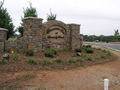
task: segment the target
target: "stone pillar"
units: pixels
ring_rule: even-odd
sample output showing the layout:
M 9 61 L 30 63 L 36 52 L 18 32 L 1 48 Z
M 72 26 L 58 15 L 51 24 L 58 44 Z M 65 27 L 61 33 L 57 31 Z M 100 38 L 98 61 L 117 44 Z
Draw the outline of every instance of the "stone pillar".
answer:
M 33 35 L 37 33 L 37 29 L 38 31 L 42 26 L 42 20 L 44 19 L 33 17 L 27 17 L 23 19 L 24 27 L 24 31 L 23 36 L 31 36 L 32 33 Z
M 80 48 L 80 25 L 76 24 L 69 24 L 70 32 L 70 42 L 71 46 L 70 44 L 72 50 L 77 49 L 75 48 Z
M 32 49 L 33 51 L 37 51 L 36 47 L 40 49 L 42 48 L 41 42 L 42 42 L 43 31 L 42 26 L 42 20 L 44 19 L 33 17 L 28 17 L 23 19 L 24 26 L 24 30 L 23 37 L 27 40 L 29 41 L 27 41 L 28 45 L 27 44 L 28 49 Z
M 5 51 L 5 41 L 7 38 L 7 31 L 9 30 L 2 28 L 0 28 L 0 51 L 3 51 L 1 52 Z

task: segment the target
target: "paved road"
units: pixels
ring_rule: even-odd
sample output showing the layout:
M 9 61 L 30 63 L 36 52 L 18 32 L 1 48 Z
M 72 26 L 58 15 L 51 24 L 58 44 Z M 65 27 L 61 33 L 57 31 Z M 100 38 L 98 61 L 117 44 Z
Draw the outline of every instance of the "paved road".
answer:
M 116 44 L 104 43 L 99 43 L 91 42 L 89 43 L 95 45 L 99 46 L 108 47 L 113 49 L 120 50 L 120 44 Z

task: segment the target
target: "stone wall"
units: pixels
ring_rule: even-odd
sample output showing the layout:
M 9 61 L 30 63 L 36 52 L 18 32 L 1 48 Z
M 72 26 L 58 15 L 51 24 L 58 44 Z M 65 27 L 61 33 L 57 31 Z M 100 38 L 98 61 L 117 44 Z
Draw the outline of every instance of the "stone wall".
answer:
M 6 41 L 5 44 L 6 50 L 13 49 L 19 50 L 23 50 L 30 49 L 34 51 L 34 52 L 43 51 L 50 48 L 59 49 L 64 49 L 66 48 L 71 49 L 80 48 L 81 44 L 82 44 L 82 40 L 80 34 L 80 25 L 74 24 L 66 24 L 60 21 L 54 20 L 49 21 L 44 23 L 42 23 L 42 19 L 41 18 L 29 17 L 24 19 L 23 20 L 24 26 L 24 30 L 23 37 L 13 41 Z M 1 42 L 0 46 L 2 47 L 3 44 Z
M 2 53 L 5 49 L 5 41 L 7 37 L 7 29 L 1 28 L 0 29 L 0 51 L 2 51 Z

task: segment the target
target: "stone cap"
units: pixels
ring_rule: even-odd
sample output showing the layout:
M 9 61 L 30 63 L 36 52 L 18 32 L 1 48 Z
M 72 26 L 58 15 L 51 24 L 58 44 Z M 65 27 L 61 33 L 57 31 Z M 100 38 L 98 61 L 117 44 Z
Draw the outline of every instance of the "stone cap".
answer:
M 0 28 L 0 31 L 8 31 L 8 29 L 2 28 Z
M 44 20 L 42 18 L 32 17 L 26 17 L 24 18 L 23 19 L 23 20 L 32 19 Z
M 70 24 L 67 25 L 76 25 L 81 26 L 81 24 L 70 23 Z

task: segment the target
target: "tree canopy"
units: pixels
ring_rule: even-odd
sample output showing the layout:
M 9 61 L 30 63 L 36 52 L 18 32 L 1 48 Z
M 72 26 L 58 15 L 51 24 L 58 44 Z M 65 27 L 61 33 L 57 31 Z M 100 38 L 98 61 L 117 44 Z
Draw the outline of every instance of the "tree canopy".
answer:
M 14 36 L 15 31 L 14 30 L 14 24 L 13 26 L 12 20 L 6 8 L 3 7 L 4 1 L 1 1 L 0 4 L 0 26 L 1 28 L 5 28 L 8 29 L 7 38 L 7 39 Z

